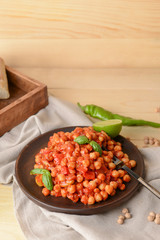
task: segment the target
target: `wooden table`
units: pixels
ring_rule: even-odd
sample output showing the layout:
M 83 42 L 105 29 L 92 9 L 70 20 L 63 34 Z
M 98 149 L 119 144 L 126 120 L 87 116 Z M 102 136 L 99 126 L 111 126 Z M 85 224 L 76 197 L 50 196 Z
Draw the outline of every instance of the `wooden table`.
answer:
M 101 106 L 113 112 L 136 118 L 140 118 L 153 121 L 160 122 L 160 113 L 156 113 L 155 109 L 160 106 L 160 4 L 157 0 L 132 1 L 124 0 L 120 1 L 92 0 L 72 1 L 74 0 L 50 1 L 17 1 L 19 0 L 11 1 L 1 1 L 0 16 L 0 22 L 3 23 L 0 27 L 0 57 L 4 58 L 6 64 L 31 77 L 46 83 L 48 87 L 49 94 L 71 102 L 75 105 L 78 101 L 82 104 L 94 103 Z M 12 190 L 11 186 L 0 185 L 0 239 L 11 240 L 23 240 L 24 236 L 15 218 L 13 206 L 12 194 Z M 131 141 L 139 147 L 144 145 L 143 140 L 144 136 L 160 138 L 160 129 L 156 129 L 149 127 L 123 127 L 121 134 L 126 137 L 130 137 Z

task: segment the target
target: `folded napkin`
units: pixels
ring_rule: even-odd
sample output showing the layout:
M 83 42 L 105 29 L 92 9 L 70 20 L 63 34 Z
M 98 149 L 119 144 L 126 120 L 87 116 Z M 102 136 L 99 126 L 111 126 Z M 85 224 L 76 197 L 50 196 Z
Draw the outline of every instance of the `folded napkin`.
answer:
M 82 125 L 89 125 L 93 124 L 89 120 L 76 106 L 53 97 L 49 97 L 49 105 L 44 109 L 38 112 L 36 115 L 32 116 L 9 132 L 3 135 L 0 139 L 0 183 L 7 184 L 11 183 L 13 180 L 13 192 L 15 215 L 27 240 L 42 240 L 47 238 L 47 240 L 63 240 L 61 239 L 69 240 L 73 239 L 80 240 L 122 240 L 130 240 L 134 239 L 141 240 L 150 240 L 151 239 L 158 240 L 160 235 L 160 226 L 155 224 L 154 222 L 148 222 L 147 217 L 150 211 L 160 212 L 160 200 L 142 186 L 133 197 L 129 201 L 118 207 L 107 212 L 95 215 L 84 216 L 67 214 L 50 212 L 38 206 L 26 197 L 19 187 L 15 178 L 14 173 L 15 162 L 18 155 L 25 145 L 40 134 L 59 127 Z M 160 190 L 160 147 L 154 147 L 156 148 L 140 149 L 145 161 L 146 171 L 146 180 L 155 187 Z M 125 220 L 125 224 L 121 225 L 117 224 L 116 221 L 121 212 L 124 207 L 128 207 L 132 215 L 131 219 Z

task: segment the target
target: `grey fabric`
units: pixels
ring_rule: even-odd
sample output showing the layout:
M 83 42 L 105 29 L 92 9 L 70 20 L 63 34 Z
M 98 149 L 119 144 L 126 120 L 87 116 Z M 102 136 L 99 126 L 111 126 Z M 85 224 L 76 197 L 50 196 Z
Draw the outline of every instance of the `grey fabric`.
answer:
M 15 161 L 19 153 L 27 143 L 40 134 L 55 128 L 72 125 L 90 125 L 91 123 L 85 115 L 74 105 L 60 100 L 56 98 L 50 97 L 49 100 L 49 105 L 44 109 L 7 133 L 0 138 L 0 183 L 9 184 L 13 179 L 13 188 L 14 206 L 15 214 L 26 239 L 31 240 L 41 240 L 45 239 L 50 240 L 60 240 L 64 238 L 67 240 L 73 239 L 80 240 L 122 240 L 130 240 L 135 239 L 140 240 L 144 239 L 149 240 L 156 240 L 160 239 L 160 226 L 152 222 L 147 222 L 147 216 L 150 211 L 160 212 L 160 200 L 143 187 L 140 188 L 134 196 L 129 201 L 118 207 L 102 214 L 86 216 L 74 215 L 50 212 L 38 206 L 26 197 L 19 187 L 14 175 L 14 169 Z M 145 179 L 156 188 L 160 190 L 160 147 L 155 148 L 141 149 L 141 152 L 145 159 L 146 173 Z M 133 217 L 125 221 L 124 225 L 118 225 L 116 222 L 117 218 L 121 213 L 122 207 L 128 207 Z

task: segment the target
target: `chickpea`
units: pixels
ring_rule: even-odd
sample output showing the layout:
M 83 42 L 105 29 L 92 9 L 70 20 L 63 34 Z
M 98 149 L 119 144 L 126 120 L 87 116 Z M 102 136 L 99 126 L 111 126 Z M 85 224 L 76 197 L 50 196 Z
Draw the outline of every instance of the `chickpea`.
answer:
M 131 169 L 131 165 L 129 161 L 128 163 L 125 163 L 126 166 Z
M 91 134 L 87 133 L 86 132 L 86 137 L 90 140 L 92 140 L 92 138 Z
M 113 186 L 107 185 L 106 184 L 105 190 L 109 195 L 113 192 L 114 188 L 113 190 Z
M 119 188 L 122 184 L 122 180 L 123 179 L 119 178 L 115 181 L 118 183 L 118 186 Z
M 98 161 L 102 163 L 104 162 L 103 157 L 98 157 L 97 160 Z
M 103 136 L 99 136 L 99 141 L 102 142 L 104 141 L 104 137 Z
M 81 155 L 84 155 L 88 153 L 88 150 L 85 148 L 84 148 L 80 151 Z
M 134 160 L 130 160 L 129 163 L 130 163 L 132 168 L 134 168 L 136 165 L 136 161 Z
M 97 159 L 97 155 L 96 152 L 91 152 L 90 155 L 90 159 L 94 159 L 93 160 Z
M 76 188 L 78 192 L 83 190 L 83 183 L 77 183 L 76 186 Z
M 101 168 L 102 164 L 100 161 L 95 161 L 94 164 L 95 169 L 97 169 L 97 170 Z
M 127 155 L 125 152 L 124 157 L 129 158 L 128 153 Z
M 83 180 L 83 176 L 81 174 L 77 174 L 77 182 L 82 182 Z
M 95 192 L 93 193 L 99 193 L 100 191 L 100 189 L 99 188 L 95 188 L 93 191 Z
M 82 161 L 83 166 L 85 167 L 89 167 L 90 163 L 91 162 L 87 159 L 86 159 Z
M 113 140 L 109 140 L 108 143 L 108 147 L 110 145 L 114 145 L 115 142 Z
M 91 170 L 94 170 L 95 168 L 93 163 L 91 163 L 89 167 Z
M 102 181 L 104 181 L 106 177 L 105 178 L 105 174 L 101 173 L 99 173 L 97 177 L 99 179 Z
M 149 144 L 152 145 L 154 144 L 154 138 L 150 138 L 149 140 Z
M 86 147 L 88 151 L 92 151 L 92 146 L 89 144 L 87 144 Z
M 108 198 L 108 193 L 105 191 L 101 191 L 100 193 L 104 201 L 105 200 Z
M 37 154 L 35 157 L 35 161 L 36 163 L 40 163 L 41 161 L 41 156 Z
M 120 179 L 121 178 L 125 175 L 125 171 L 121 169 L 118 170 L 119 174 Z
M 70 174 L 76 174 L 76 170 L 74 169 L 68 169 Z
M 144 138 L 144 144 L 149 144 L 149 137 L 145 137 L 147 138 Z
M 95 189 L 97 186 L 96 182 L 94 180 L 89 182 L 89 186 L 88 187 L 92 189 Z
M 130 213 L 128 212 L 129 213 L 125 213 L 125 217 L 126 219 L 130 219 L 132 217 Z
M 155 217 L 150 215 L 147 217 L 147 218 L 149 222 L 153 222 L 155 219 Z
M 103 158 L 105 162 L 109 163 L 110 161 L 111 163 L 111 158 L 108 156 L 104 156 Z
M 112 173 L 112 177 L 117 178 L 119 177 L 119 172 L 117 170 L 113 170 Z
M 116 190 L 114 188 L 113 191 L 110 195 L 113 196 L 116 194 Z
M 38 168 L 42 168 L 43 170 L 43 165 L 41 164 L 35 164 L 34 167 L 34 169 Z
M 68 168 L 71 169 L 75 169 L 76 165 L 76 162 L 69 162 L 68 164 Z
M 54 187 L 54 191 L 56 192 L 60 192 L 61 190 L 61 186 L 58 184 L 57 183 Z
M 131 177 L 127 174 L 126 173 L 123 177 L 123 181 L 128 182 L 131 180 Z
M 123 215 L 121 215 L 117 218 L 121 219 L 120 218 L 124 220 L 125 220 L 125 216 Z
M 156 216 L 156 218 L 160 218 L 160 213 L 157 213 Z
M 55 191 L 53 190 L 51 190 L 50 194 L 51 196 L 55 196 Z
M 92 181 L 95 181 L 98 186 L 100 185 L 102 181 L 100 179 L 96 178 Z
M 96 202 L 99 202 L 103 200 L 102 195 L 99 193 L 95 193 L 94 197 Z
M 74 184 L 74 180 L 67 180 L 66 182 L 67 186 L 70 185 Z
M 109 170 L 110 169 L 115 169 L 116 167 L 116 165 L 112 162 L 108 163 Z
M 149 216 L 153 216 L 155 218 L 156 217 L 156 213 L 155 212 L 151 212 L 150 211 Z
M 112 151 L 108 151 L 108 156 L 112 159 L 113 158 L 113 154 Z
M 125 214 L 129 212 L 130 211 L 126 208 L 123 208 L 122 211 L 123 214 Z
M 68 192 L 71 193 L 71 194 L 76 192 L 76 185 L 69 185 L 67 189 Z
M 108 147 L 108 151 L 109 149 L 110 151 L 114 149 L 114 145 L 108 145 L 107 149 Z
M 89 196 L 88 200 L 88 204 L 91 205 L 95 203 L 95 199 L 94 196 Z
M 115 189 L 117 189 L 118 185 L 119 184 L 115 181 L 111 181 L 110 183 L 110 187 L 111 186 Z
M 58 174 L 58 180 L 61 181 L 65 181 L 65 175 L 63 174 Z
M 88 197 L 86 195 L 82 195 L 81 200 L 82 203 L 86 205 L 88 202 Z
M 128 157 L 124 157 L 121 159 L 125 164 L 129 162 L 129 161 Z
M 67 159 L 65 158 L 64 157 L 61 161 L 61 166 L 67 166 Z
M 160 218 L 155 218 L 154 222 L 159 225 L 160 225 Z
M 124 221 L 122 218 L 118 218 L 117 223 L 121 225 L 125 222 Z
M 108 152 L 106 151 L 102 151 L 103 153 L 103 155 L 107 156 L 108 154 Z
M 50 193 L 50 192 L 45 186 L 42 190 L 42 192 L 44 196 L 48 196 Z
M 61 189 L 61 193 L 62 197 L 66 198 L 67 196 L 67 190 L 65 189 Z
M 89 184 L 89 182 L 90 181 L 87 180 L 83 181 L 83 186 L 87 188 L 88 188 Z
M 123 191 L 126 187 L 125 184 L 123 184 L 118 188 Z
M 57 171 L 61 171 L 62 166 L 61 165 L 57 165 L 56 168 Z
M 159 140 L 155 140 L 154 145 L 155 147 L 160 146 L 160 141 Z
M 122 158 L 124 155 L 125 154 L 121 151 L 116 151 L 118 152 L 115 152 L 116 157 L 118 158 Z
M 106 184 L 105 182 L 104 182 L 100 184 L 99 187 L 100 190 L 105 190 Z
M 114 148 L 114 151 L 121 151 L 122 149 L 122 147 L 118 145 L 117 144 Z

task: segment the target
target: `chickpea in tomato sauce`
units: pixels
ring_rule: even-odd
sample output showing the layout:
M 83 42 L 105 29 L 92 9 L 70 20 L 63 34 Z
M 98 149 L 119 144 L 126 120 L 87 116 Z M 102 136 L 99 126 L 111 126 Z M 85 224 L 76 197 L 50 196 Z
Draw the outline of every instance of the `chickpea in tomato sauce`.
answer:
M 125 188 L 125 184 L 131 180 L 124 170 L 116 170 L 116 166 L 113 162 L 113 155 L 115 155 L 131 168 L 136 166 L 135 160 L 130 160 L 127 154 L 123 153 L 121 143 L 117 142 L 112 139 L 103 131 L 97 132 L 91 127 L 77 127 L 71 132 L 63 132 L 61 131 L 53 134 L 50 138 L 47 147 L 41 150 L 35 157 L 35 163 L 34 168 L 42 168 L 50 171 L 53 183 L 53 188 L 50 192 L 44 185 L 42 181 L 42 177 L 40 174 L 36 175 L 36 182 L 38 186 L 42 187 L 42 192 L 45 196 L 49 195 L 57 197 L 61 197 L 68 198 L 74 202 L 80 201 L 84 204 L 93 204 L 97 202 L 105 201 L 110 196 L 115 196 L 117 189 L 124 190 Z M 73 140 L 79 136 L 86 136 L 91 141 L 97 142 L 100 146 L 107 146 L 108 151 L 102 151 L 102 155 L 98 152 L 94 151 L 93 147 L 89 143 L 85 144 L 79 144 Z

